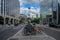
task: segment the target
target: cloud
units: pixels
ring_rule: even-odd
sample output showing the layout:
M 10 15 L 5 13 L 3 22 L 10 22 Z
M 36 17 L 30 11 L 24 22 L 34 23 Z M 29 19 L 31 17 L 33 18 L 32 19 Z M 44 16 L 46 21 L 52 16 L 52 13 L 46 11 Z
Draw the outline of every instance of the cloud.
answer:
M 23 7 L 25 5 L 23 4 L 28 4 L 35 5 L 37 2 L 39 4 L 40 3 L 39 0 L 19 0 L 20 2 L 20 6 Z
M 22 11 L 27 11 L 28 12 L 29 11 L 33 13 L 39 13 L 40 11 L 40 9 L 34 9 L 32 6 L 31 9 L 26 8 L 22 7 L 20 9 L 20 13 L 24 12 Z
M 20 14 L 25 14 L 27 17 L 29 13 L 30 13 L 32 17 L 32 14 L 36 16 L 37 13 L 39 18 L 40 16 L 40 9 L 36 9 L 32 7 L 31 8 L 31 9 L 26 8 L 22 7 L 20 9 Z
M 35 3 L 40 4 L 40 1 L 38 0 L 19 0 L 20 2 L 20 14 L 24 14 L 28 15 L 28 13 L 29 9 L 25 7 L 24 8 L 24 4 L 31 4 L 32 5 L 30 9 L 30 13 L 33 13 L 34 15 L 39 14 L 40 14 L 40 8 L 37 7 L 36 9 L 34 5 L 37 4 Z M 39 15 L 39 16 L 40 16 L 41 15 Z
M 23 14 L 24 11 L 28 12 L 28 8 L 21 7 L 20 10 L 20 14 Z
M 34 4 L 39 2 L 39 0 L 22 0 L 25 1 L 27 3 Z
M 60 0 L 57 1 L 60 3 Z

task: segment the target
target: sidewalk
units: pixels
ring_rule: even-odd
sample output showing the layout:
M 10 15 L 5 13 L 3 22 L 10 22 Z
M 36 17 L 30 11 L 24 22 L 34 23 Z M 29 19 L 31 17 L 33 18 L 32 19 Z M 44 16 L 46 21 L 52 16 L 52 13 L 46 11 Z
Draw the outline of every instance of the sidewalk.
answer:
M 12 25 L 14 24 L 9 25 L 5 24 L 7 25 L 0 25 L 0 30 L 4 30 L 10 28 L 18 28 L 18 26 L 24 26 L 20 24 L 17 26 Z
M 60 28 L 55 28 L 43 25 L 40 25 L 40 29 L 41 27 L 45 33 L 53 37 L 57 40 L 60 40 Z
M 40 27 L 47 28 L 52 30 L 59 31 L 60 33 L 60 28 L 56 28 L 50 27 L 47 25 L 40 25 Z
M 11 25 L 6 25 L 8 24 L 4 25 L 0 25 L 0 32 L 5 30 L 8 29 L 18 29 L 20 25 L 21 26 L 23 26 L 19 24 L 18 26 L 14 26 L 13 24 Z
M 9 25 L 0 25 L 0 30 L 4 30 L 10 27 Z
M 52 37 L 47 35 L 43 32 L 40 32 L 43 34 L 32 35 L 28 36 L 24 36 L 22 35 L 23 33 L 22 32 L 24 28 L 23 27 L 20 31 L 11 37 L 6 40 L 57 40 Z

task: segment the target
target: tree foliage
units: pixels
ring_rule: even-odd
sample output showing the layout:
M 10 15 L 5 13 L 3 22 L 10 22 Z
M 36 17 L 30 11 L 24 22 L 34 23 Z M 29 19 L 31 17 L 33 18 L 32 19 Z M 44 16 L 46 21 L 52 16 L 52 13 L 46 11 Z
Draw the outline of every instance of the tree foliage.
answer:
M 36 23 L 40 23 L 40 18 L 35 18 L 31 20 L 32 24 L 33 22 Z

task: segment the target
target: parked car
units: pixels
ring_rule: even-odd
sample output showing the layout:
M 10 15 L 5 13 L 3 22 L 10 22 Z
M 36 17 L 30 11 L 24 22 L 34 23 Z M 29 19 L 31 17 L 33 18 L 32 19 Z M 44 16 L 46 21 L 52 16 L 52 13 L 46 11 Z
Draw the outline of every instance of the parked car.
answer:
M 13 25 L 17 26 L 20 25 L 18 24 L 20 23 L 17 23 Z
M 53 23 L 49 23 L 50 28 L 51 27 L 53 27 L 57 28 L 57 26 L 58 24 Z

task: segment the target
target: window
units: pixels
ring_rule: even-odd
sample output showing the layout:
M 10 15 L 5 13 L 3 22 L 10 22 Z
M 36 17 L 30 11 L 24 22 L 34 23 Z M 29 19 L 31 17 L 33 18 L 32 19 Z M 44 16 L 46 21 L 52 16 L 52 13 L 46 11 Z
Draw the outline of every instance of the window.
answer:
M 3 12 L 3 0 L 1 0 L 1 15 Z

